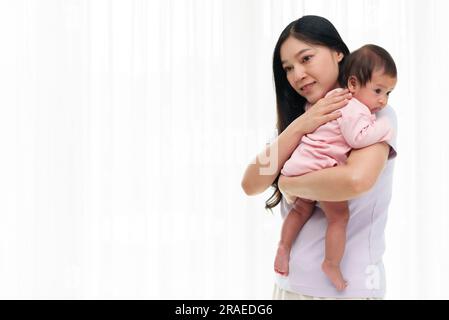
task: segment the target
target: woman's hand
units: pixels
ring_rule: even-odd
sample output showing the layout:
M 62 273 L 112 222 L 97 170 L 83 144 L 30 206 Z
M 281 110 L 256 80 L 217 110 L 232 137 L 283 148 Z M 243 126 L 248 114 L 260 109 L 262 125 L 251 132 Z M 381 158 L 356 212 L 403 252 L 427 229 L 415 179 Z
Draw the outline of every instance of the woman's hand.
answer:
M 303 114 L 301 116 L 294 120 L 295 125 L 302 128 L 302 132 L 305 134 L 313 132 L 319 127 L 324 124 L 330 121 L 335 120 L 342 116 L 340 112 L 333 112 L 343 107 L 348 103 L 352 96 L 348 89 L 344 89 L 344 90 L 333 92 L 329 95 L 319 100 Z
M 288 178 L 281 174 L 278 180 L 278 187 L 283 196 L 288 204 L 292 204 L 296 201 L 297 197 L 289 194 L 286 190 L 286 179 Z

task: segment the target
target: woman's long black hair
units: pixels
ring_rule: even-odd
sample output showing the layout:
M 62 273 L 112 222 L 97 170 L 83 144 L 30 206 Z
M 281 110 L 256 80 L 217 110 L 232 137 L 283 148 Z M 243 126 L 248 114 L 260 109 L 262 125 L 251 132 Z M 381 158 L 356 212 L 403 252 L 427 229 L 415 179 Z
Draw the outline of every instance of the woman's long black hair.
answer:
M 282 32 L 275 47 L 273 57 L 273 71 L 275 87 L 277 107 L 277 131 L 280 135 L 290 124 L 293 121 L 304 113 L 304 107 L 307 100 L 301 96 L 292 88 L 288 82 L 285 71 L 283 70 L 280 55 L 280 48 L 287 38 L 291 36 L 306 43 L 324 46 L 332 50 L 343 53 L 344 57 L 339 63 L 340 69 L 349 53 L 349 50 L 336 29 L 331 22 L 321 16 L 307 15 L 290 23 Z M 272 196 L 266 202 L 265 208 L 271 211 L 276 206 L 281 202 L 282 195 L 278 187 L 279 174 L 271 186 L 275 189 Z

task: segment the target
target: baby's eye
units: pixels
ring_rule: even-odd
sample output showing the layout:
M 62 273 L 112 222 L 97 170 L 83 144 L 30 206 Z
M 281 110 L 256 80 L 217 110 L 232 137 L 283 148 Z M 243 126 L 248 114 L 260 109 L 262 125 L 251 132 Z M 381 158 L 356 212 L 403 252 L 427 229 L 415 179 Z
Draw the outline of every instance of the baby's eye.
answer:
M 391 92 L 390 90 L 388 93 L 387 91 L 387 96 L 389 96 Z
M 382 93 L 381 92 L 381 89 L 377 89 L 374 91 L 378 94 Z

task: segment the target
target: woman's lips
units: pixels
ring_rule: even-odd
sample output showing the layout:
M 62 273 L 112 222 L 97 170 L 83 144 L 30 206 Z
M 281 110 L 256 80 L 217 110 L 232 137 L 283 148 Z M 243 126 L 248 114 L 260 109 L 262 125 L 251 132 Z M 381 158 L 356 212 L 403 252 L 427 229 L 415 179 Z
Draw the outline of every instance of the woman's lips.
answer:
M 314 82 L 309 84 L 308 84 L 300 88 L 300 90 L 302 93 L 306 93 L 310 91 L 312 87 L 316 82 Z

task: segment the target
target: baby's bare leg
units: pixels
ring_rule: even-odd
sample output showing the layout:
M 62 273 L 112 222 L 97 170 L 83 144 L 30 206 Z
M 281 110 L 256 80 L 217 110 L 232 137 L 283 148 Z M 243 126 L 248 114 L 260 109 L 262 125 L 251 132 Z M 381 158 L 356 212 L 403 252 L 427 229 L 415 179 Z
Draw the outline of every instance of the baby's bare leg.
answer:
M 346 229 L 349 218 L 349 209 L 346 201 L 342 202 L 320 202 L 321 206 L 326 216 L 328 223 L 325 242 L 325 259 L 322 265 L 323 270 L 338 290 L 340 291 L 346 288 L 347 284 L 341 273 L 340 267 L 340 263 L 343 257 L 346 243 Z
M 312 214 L 315 202 L 310 200 L 302 199 L 298 198 L 290 212 L 288 214 L 283 223 L 281 234 L 281 239 L 279 243 L 274 265 L 275 272 L 285 276 L 288 276 L 288 269 L 290 252 L 292 244 L 300 230 Z

